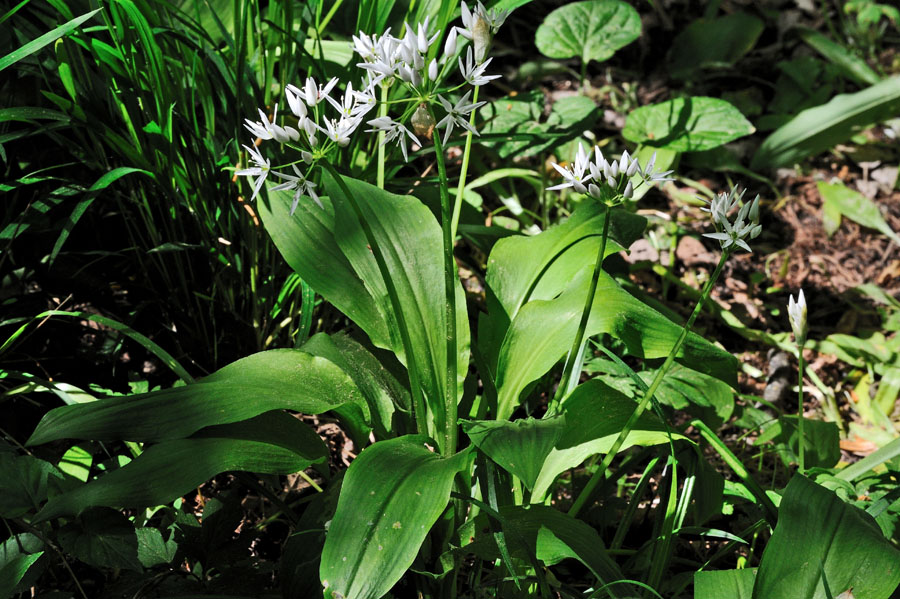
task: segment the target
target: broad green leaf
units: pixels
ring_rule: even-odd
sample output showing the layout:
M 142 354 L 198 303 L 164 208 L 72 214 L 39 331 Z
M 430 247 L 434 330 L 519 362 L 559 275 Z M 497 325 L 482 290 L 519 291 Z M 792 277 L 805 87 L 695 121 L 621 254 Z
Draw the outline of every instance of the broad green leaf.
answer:
M 602 585 L 626 578 L 615 562 L 608 554 L 604 542 L 595 529 L 584 522 L 551 507 L 542 505 L 520 506 L 502 506 L 499 511 L 500 518 L 510 555 L 525 560 L 529 554 L 535 556 L 546 566 L 553 566 L 568 558 L 576 559 L 586 566 Z M 498 554 L 494 535 L 479 535 L 475 542 L 466 545 L 461 549 L 466 553 L 473 553 L 482 559 L 493 560 Z M 633 595 L 627 582 L 609 586 L 610 597 L 627 597 Z
M 851 53 L 847 48 L 833 41 L 823 34 L 813 29 L 800 26 L 797 31 L 801 39 L 831 62 L 840 68 L 844 75 L 861 85 L 874 85 L 882 79 L 864 60 Z
M 45 545 L 39 538 L 30 533 L 21 533 L 7 538 L 0 546 L 0 598 L 4 599 L 32 585 L 37 579 L 46 563 L 47 559 L 38 561 L 45 552 Z
M 589 129 L 598 116 L 597 106 L 590 99 L 583 96 L 564 97 L 554 102 L 550 109 L 549 116 L 544 120 L 545 99 L 541 92 L 533 91 L 527 93 L 504 97 L 490 103 L 480 109 L 478 118 L 484 123 L 480 130 L 481 138 L 489 145 L 493 144 L 501 158 L 507 158 L 514 155 L 529 156 L 541 153 L 567 140 L 580 136 L 585 129 Z M 504 141 L 496 142 L 490 141 L 498 138 Z
M 57 27 L 49 32 L 29 42 L 0 59 L 0 71 L 1 71 L 22 59 L 38 51 L 56 40 L 72 31 L 89 19 L 102 9 L 98 8 Z
M 97 507 L 86 511 L 75 520 L 62 527 L 59 532 L 59 543 L 66 552 L 86 563 L 99 568 L 121 568 L 142 571 L 142 566 L 138 558 L 138 543 L 133 524 L 120 512 L 109 508 Z
M 378 599 L 384 596 L 412 564 L 427 534 L 447 505 L 455 474 L 467 466 L 469 451 L 464 451 L 445 459 L 424 447 L 426 439 L 421 436 L 405 436 L 376 443 L 363 451 L 347 470 L 335 514 L 329 527 L 321 560 L 320 575 L 326 598 Z
M 500 466 L 522 480 L 528 489 L 532 489 L 546 457 L 554 446 L 565 428 L 565 416 L 558 416 L 550 419 L 540 419 L 528 418 L 512 422 L 503 420 L 479 421 L 463 421 L 462 426 L 472 443 Z
M 545 374 L 566 354 L 575 335 L 587 295 L 592 265 L 581 270 L 559 296 L 552 299 L 534 299 L 521 308 L 512 323 L 501 346 L 496 383 L 498 391 L 498 419 L 507 418 L 518 404 L 520 395 L 527 385 Z M 607 332 L 622 343 L 632 355 L 649 359 L 666 357 L 680 335 L 681 327 L 626 292 L 605 272 L 601 271 L 586 331 L 587 337 Z M 690 333 L 676 358 L 681 364 L 735 385 L 737 363 L 735 358 L 694 333 Z
M 368 410 L 365 415 L 365 422 L 372 422 L 382 437 L 387 437 L 392 424 L 392 415 L 397 408 L 407 412 L 412 408 L 409 392 L 390 370 L 369 350 L 346 334 L 341 333 L 330 336 L 320 333 L 310 338 L 301 348 L 306 352 L 328 359 L 336 364 L 349 374 L 368 403 Z M 339 414 L 352 408 L 358 410 L 353 403 L 335 410 Z M 373 421 L 372 414 L 376 416 Z
M 709 97 L 678 98 L 657 104 L 639 107 L 629 114 L 623 133 L 624 137 L 633 142 L 680 152 L 706 151 L 753 133 L 755 129 L 739 110 L 727 101 Z
M 805 110 L 770 135 L 756 152 L 751 163 L 751 169 L 777 168 L 791 165 L 809 156 L 823 152 L 848 139 L 858 130 L 893 117 L 900 111 L 900 76 L 894 76 L 856 93 L 837 95 L 826 104 Z
M 580 464 L 589 457 L 608 451 L 636 407 L 636 402 L 596 379 L 592 379 L 576 387 L 563 405 L 566 427 L 555 446 L 546 459 L 534 487 L 532 498 L 539 502 L 546 494 L 556 477 L 561 473 Z M 643 413 L 620 450 L 637 445 L 654 445 L 669 442 L 664 424 L 652 413 Z M 686 438 L 676 432 L 671 437 L 676 440 Z
M 726 383 L 675 363 L 665 375 L 655 395 L 659 402 L 679 410 L 684 410 L 699 417 L 713 428 L 717 428 L 731 416 L 734 406 L 734 392 Z M 638 373 L 649 387 L 657 371 L 653 370 Z
M 607 211 L 596 202 L 586 202 L 579 206 L 568 220 L 537 235 L 530 237 L 520 236 L 508 237 L 497 242 L 489 257 L 486 279 L 489 290 L 487 295 L 488 313 L 479 320 L 479 347 L 487 359 L 490 370 L 495 375 L 501 345 L 511 323 L 525 304 L 533 299 L 550 300 L 561 293 L 579 270 L 595 262 Z M 646 224 L 646 219 L 624 211 L 612 211 L 606 254 L 610 255 L 627 248 L 640 237 Z
M 746 569 L 711 571 L 697 571 L 694 576 L 694 599 L 751 599 L 755 579 L 757 572 L 757 568 L 748 568 Z
M 158 441 L 185 437 L 204 427 L 244 420 L 274 409 L 289 409 L 309 414 L 318 414 L 351 402 L 362 402 L 363 398 L 350 377 L 332 362 L 297 350 L 280 349 L 257 353 L 230 364 L 197 383 L 149 393 L 103 399 L 95 402 L 55 408 L 44 416 L 27 444 L 36 445 L 63 438 L 106 440 Z
M 835 423 L 818 420 L 804 419 L 804 459 L 806 467 L 815 467 L 830 468 L 836 465 L 841 456 L 839 444 L 840 432 Z M 773 441 L 776 450 L 781 457 L 785 464 L 799 463 L 799 441 L 798 420 L 797 416 L 782 416 L 772 423 L 761 433 L 754 444 L 759 445 Z
M 359 326 L 369 337 L 373 344 L 379 347 L 391 348 L 391 341 L 384 318 L 379 310 L 379 306 L 337 243 L 334 232 L 335 222 L 334 209 L 329 198 L 321 198 L 322 208 L 309 198 L 302 198 L 294 214 L 289 214 L 293 196 L 289 191 L 270 192 L 267 199 L 261 199 L 257 204 L 257 209 L 265 227 L 282 256 L 291 268 L 319 294 Z
M 0 516 L 7 518 L 17 518 L 37 509 L 48 496 L 48 485 L 50 477 L 62 479 L 62 475 L 54 465 L 30 456 L 17 456 L 11 453 L 0 453 L 0 481 L 2 481 L 2 492 L 0 492 Z
M 264 473 L 283 474 L 298 472 L 327 457 L 327 450 L 320 437 L 305 424 L 283 412 L 269 412 L 246 421 L 209 427 L 198 432 L 191 438 L 165 441 L 149 448 L 128 464 L 87 484 L 51 499 L 35 518 L 41 520 L 79 513 L 89 507 L 98 506 L 139 508 L 168 503 L 189 492 L 216 475 L 228 471 L 248 471 Z
M 855 597 L 870 599 L 888 599 L 900 583 L 900 551 L 884 538 L 875 520 L 863 511 L 842 501 L 832 492 L 797 473 L 786 487 L 779 509 L 778 523 L 761 559 L 752 595 L 753 599 L 769 599 L 775 597 L 790 597 L 794 599 L 826 599 L 823 575 L 834 598 L 851 589 Z
M 393 194 L 361 181 L 345 177 L 344 182 L 355 198 L 385 259 L 392 283 L 396 288 L 415 356 L 415 362 L 428 400 L 435 414 L 443 414 L 447 365 L 447 337 L 441 228 L 430 210 L 415 197 Z M 323 183 L 331 198 L 335 213 L 335 239 L 376 302 L 386 322 L 390 323 L 391 347 L 404 364 L 408 364 L 398 330 L 398 322 L 390 302 L 385 284 L 361 227 L 340 186 L 326 172 Z M 469 362 L 469 326 L 464 292 L 458 278 L 454 276 L 457 307 L 456 311 L 457 355 L 452 357 L 457 361 L 457 397 L 461 394 Z
M 165 541 L 160 530 L 152 527 L 143 527 L 135 529 L 138 544 L 137 553 L 138 559 L 145 568 L 151 568 L 156 565 L 167 564 L 171 563 L 175 556 L 177 549 L 177 545 L 173 537 Z
M 835 215 L 842 215 L 865 227 L 877 230 L 890 238 L 896 243 L 900 244 L 900 236 L 892 230 L 883 217 L 876 203 L 858 192 L 847 187 L 841 183 L 818 182 L 817 187 L 824 203 L 823 209 L 839 224 L 839 216 L 835 219 Z
M 712 19 L 701 18 L 691 23 L 680 32 L 673 41 L 668 54 L 668 68 L 673 77 L 680 79 L 686 79 L 699 69 L 731 66 L 752 49 L 764 28 L 764 24 L 759 18 L 743 12 L 737 12 Z
M 90 473 L 90 469 L 93 462 L 93 455 L 82 447 L 76 445 L 67 450 L 58 464 L 59 470 L 83 482 L 87 482 Z
M 578 56 L 585 63 L 591 60 L 602 62 L 612 57 L 617 50 L 629 44 L 639 37 L 641 30 L 641 23 L 639 13 L 627 3 L 619 0 L 588 0 L 564 5 L 550 13 L 538 28 L 535 35 L 535 44 L 541 53 L 551 58 L 562 59 Z

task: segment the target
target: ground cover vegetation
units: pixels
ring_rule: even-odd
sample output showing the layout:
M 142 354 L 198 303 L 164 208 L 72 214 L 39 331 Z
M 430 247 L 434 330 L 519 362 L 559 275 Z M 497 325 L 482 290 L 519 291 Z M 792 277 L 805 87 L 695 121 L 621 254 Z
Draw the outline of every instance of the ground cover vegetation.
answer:
M 0 15 L 0 156 L 5 210 L 0 228 L 0 597 L 640 598 L 900 598 L 900 195 L 898 181 L 900 118 L 900 14 L 892 5 L 868 1 L 665 2 L 505 0 L 483 4 L 442 0 L 279 1 L 23 0 Z

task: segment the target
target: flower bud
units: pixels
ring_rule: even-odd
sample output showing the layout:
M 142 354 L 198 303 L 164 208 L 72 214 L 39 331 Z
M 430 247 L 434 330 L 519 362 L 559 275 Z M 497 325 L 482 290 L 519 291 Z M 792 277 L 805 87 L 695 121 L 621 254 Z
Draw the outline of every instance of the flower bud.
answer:
M 477 64 L 483 63 L 488 53 L 492 40 L 492 36 L 489 23 L 478 14 L 475 14 L 472 30 L 474 49 L 474 56 Z
M 633 196 L 633 185 L 631 181 L 629 181 L 626 186 L 624 191 L 623 192 L 623 196 L 628 199 L 631 199 Z
M 423 103 L 418 106 L 411 119 L 414 133 L 418 136 L 423 136 L 430 140 L 436 123 L 434 118 L 428 108 L 426 104 Z
M 438 64 L 436 60 L 437 59 L 433 59 L 429 65 L 428 72 L 428 76 L 429 80 L 433 82 L 437 80 L 438 74 Z
M 796 340 L 801 346 L 805 343 L 808 331 L 807 320 L 807 307 L 805 297 L 801 288 L 796 303 L 792 294 L 790 297 L 788 307 L 789 320 Z
M 457 39 L 458 35 L 456 27 L 452 27 L 449 32 L 444 46 L 444 55 L 447 57 L 451 57 L 456 54 L 457 46 Z
M 750 208 L 749 213 L 749 217 L 752 222 L 757 223 L 759 220 L 759 194 L 753 201 Z

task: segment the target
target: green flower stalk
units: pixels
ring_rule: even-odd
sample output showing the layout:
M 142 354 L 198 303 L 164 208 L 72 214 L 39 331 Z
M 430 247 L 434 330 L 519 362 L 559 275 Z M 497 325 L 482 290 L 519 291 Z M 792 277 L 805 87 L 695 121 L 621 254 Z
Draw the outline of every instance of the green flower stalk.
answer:
M 805 443 L 804 428 L 803 388 L 804 366 L 803 350 L 806 342 L 808 332 L 807 317 L 807 307 L 802 288 L 798 294 L 797 300 L 791 295 L 789 299 L 788 310 L 789 321 L 797 344 L 798 352 L 798 368 L 799 372 L 798 389 L 798 403 L 799 467 L 800 472 L 805 471 L 804 448 Z

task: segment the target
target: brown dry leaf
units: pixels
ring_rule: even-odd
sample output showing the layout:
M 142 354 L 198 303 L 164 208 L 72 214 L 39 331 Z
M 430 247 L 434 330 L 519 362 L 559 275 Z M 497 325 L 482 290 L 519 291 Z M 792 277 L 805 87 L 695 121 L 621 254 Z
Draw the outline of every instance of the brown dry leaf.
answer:
M 858 438 L 840 440 L 840 448 L 845 451 L 861 456 L 865 456 L 873 452 L 878 449 L 878 446 L 873 442 L 863 439 Z

